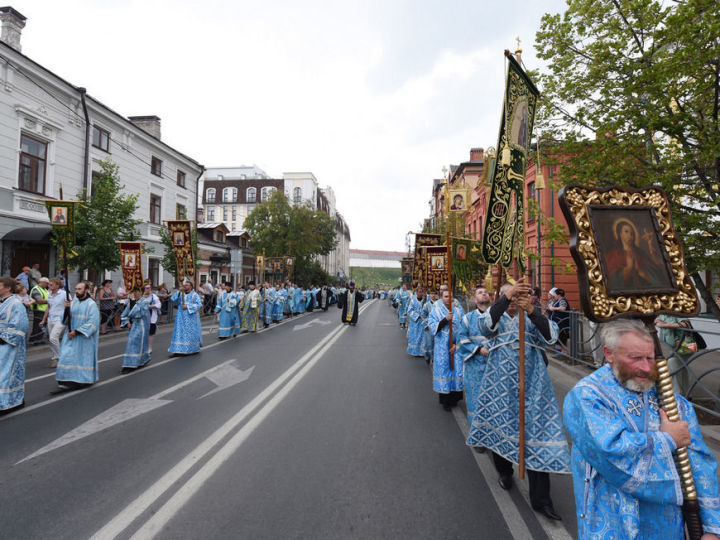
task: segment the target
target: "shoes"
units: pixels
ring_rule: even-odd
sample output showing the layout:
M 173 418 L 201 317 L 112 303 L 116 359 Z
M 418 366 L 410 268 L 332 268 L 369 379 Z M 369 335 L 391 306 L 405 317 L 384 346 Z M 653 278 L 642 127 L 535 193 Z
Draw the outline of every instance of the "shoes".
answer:
M 533 509 L 543 515 L 549 519 L 558 521 L 562 520 L 561 515 L 557 514 L 552 505 L 547 504 L 541 507 L 533 507 Z
M 47 364 L 46 365 L 47 368 L 57 368 L 58 362 L 58 360 L 57 359 L 53 359 Z
M 121 374 L 125 374 L 129 373 L 133 371 L 133 368 L 127 367 L 123 367 L 121 370 Z
M 486 452 L 486 448 L 481 446 L 475 446 L 477 447 L 473 447 L 473 449 L 476 453 L 481 454 L 485 453 Z
M 512 476 L 504 475 L 500 475 L 498 479 L 498 482 L 502 489 L 508 491 L 512 488 L 513 484 L 513 480 Z
M 448 404 L 443 404 L 443 409 L 446 411 L 450 412 L 452 409 L 452 407 Z

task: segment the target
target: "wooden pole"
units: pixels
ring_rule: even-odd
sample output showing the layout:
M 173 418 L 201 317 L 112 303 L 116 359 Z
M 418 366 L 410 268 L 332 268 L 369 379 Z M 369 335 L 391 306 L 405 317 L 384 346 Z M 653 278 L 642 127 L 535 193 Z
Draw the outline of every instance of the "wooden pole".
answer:
M 64 282 L 66 294 L 66 301 L 70 301 L 71 297 L 69 289 L 69 267 L 67 257 L 67 235 L 63 234 L 61 243 L 64 267 L 65 274 L 64 278 Z M 72 331 L 71 320 L 71 311 L 69 307 L 66 307 L 64 311 L 64 320 L 69 331 Z M 60 200 L 63 201 L 63 193 L 62 182 L 59 185 L 59 192 Z
M 452 276 L 451 249 L 449 227 L 448 229 L 449 221 L 449 214 L 446 223 L 446 237 L 447 259 L 448 280 L 448 284 L 450 311 L 451 315 L 453 312 L 453 299 Z M 453 344 L 453 323 L 452 319 L 449 323 L 449 345 L 452 350 Z M 450 371 L 454 371 L 454 356 L 452 351 L 449 352 L 449 365 Z
M 519 319 L 519 363 L 518 367 L 519 371 L 519 441 L 519 478 L 524 480 L 525 472 L 525 314 L 524 310 L 519 309 L 518 313 Z

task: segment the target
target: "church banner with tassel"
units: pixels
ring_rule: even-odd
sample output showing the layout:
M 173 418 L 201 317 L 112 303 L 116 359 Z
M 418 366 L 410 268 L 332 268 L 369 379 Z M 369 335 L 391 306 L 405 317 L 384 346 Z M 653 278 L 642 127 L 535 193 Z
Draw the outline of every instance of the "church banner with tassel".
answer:
M 525 176 L 539 92 L 533 83 L 512 55 L 507 50 L 505 54 L 508 61 L 508 68 L 498 143 L 498 156 L 490 176 L 491 185 L 486 219 L 482 242 L 482 258 L 489 264 L 501 263 L 503 267 L 508 268 L 516 258 L 521 274 L 525 272 L 524 241 L 525 212 L 523 198 Z
M 438 292 L 441 285 L 448 282 L 448 255 L 446 246 L 428 246 L 421 248 L 425 256 L 425 261 L 424 284 L 426 290 Z
M 255 260 L 255 274 L 257 279 L 257 283 L 258 287 L 265 281 L 265 267 L 266 261 L 264 255 L 256 255 Z
M 442 235 L 438 234 L 424 233 L 415 233 L 415 250 L 412 268 L 412 287 L 415 288 L 418 284 L 425 283 L 424 272 L 425 274 L 425 254 L 422 250 L 423 247 L 430 246 L 438 246 L 442 244 Z
M 166 222 L 169 233 L 176 262 L 177 273 L 176 278 L 181 284 L 186 278 L 194 278 L 195 274 L 195 262 L 192 241 L 192 226 L 193 222 L 189 220 L 175 220 Z
M 142 290 L 144 282 L 142 268 L 142 248 L 143 242 L 128 242 L 118 241 L 117 243 L 120 250 L 121 260 L 121 268 L 125 287 L 128 293 L 132 291 L 136 288 Z
M 76 243 L 75 232 L 75 214 L 79 201 L 47 200 L 44 201 L 50 220 L 52 227 L 59 242 L 66 250 L 70 251 Z
M 487 269 L 487 264 L 480 258 L 480 245 L 478 241 L 466 238 L 457 238 L 451 237 L 451 249 L 453 282 L 455 287 L 459 287 L 467 294 L 475 285 L 481 285 Z

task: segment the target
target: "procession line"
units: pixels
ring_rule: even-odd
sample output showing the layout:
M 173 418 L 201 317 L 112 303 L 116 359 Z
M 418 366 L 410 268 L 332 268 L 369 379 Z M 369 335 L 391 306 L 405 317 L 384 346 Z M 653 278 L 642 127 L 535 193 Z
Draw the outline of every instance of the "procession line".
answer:
M 193 493 L 188 487 L 191 481 L 194 485 L 202 478 L 208 478 L 235 450 L 297 383 L 317 361 L 344 330 L 346 326 L 338 326 L 298 360 L 270 385 L 224 424 L 189 453 L 178 463 L 91 537 L 91 540 L 103 540 L 116 537 L 122 533 L 170 488 L 186 474 L 203 458 L 241 423 L 268 399 L 273 398 L 227 443 L 160 509 L 163 522 L 170 519 Z M 151 519 L 143 527 L 142 531 L 151 526 L 156 527 L 158 522 Z M 274 393 L 293 376 L 296 376 L 273 397 Z M 142 533 L 138 531 L 136 537 Z

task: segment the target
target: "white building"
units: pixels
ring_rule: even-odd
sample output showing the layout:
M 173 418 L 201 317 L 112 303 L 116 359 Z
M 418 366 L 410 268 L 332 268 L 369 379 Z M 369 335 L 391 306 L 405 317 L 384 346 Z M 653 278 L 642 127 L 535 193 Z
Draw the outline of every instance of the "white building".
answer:
M 139 195 L 136 218 L 143 220 L 140 230 L 141 237 L 155 252 L 143 258 L 144 274 L 157 282 L 173 280 L 159 265 L 159 259 L 165 251 L 158 236 L 162 221 L 184 216 L 195 220 L 198 181 L 203 168 L 198 162 L 162 142 L 160 135 L 160 119 L 154 116 L 126 118 L 21 53 L 20 38 L 26 19 L 11 7 L 0 8 L 2 31 L 0 38 L 0 171 L 0 240 L 2 245 L 1 270 L 2 275 L 17 275 L 23 266 L 39 262 L 43 275 L 57 275 L 59 271 L 55 266 L 55 251 L 49 240 L 50 224 L 42 199 L 59 199 L 61 183 L 65 199 L 74 199 L 82 189 L 92 190 L 93 177 L 100 171 L 99 162 L 109 160 L 119 166 L 119 174 L 126 193 Z

